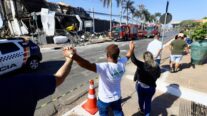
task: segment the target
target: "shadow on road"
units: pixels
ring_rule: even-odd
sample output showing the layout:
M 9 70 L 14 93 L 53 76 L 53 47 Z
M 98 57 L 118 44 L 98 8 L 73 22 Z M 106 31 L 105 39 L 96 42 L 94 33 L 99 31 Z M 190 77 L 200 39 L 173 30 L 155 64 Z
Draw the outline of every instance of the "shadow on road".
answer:
M 130 99 L 131 99 L 131 96 L 127 96 L 127 97 L 121 99 L 122 104 L 123 106 L 123 102 L 124 103 Z M 112 109 L 111 109 L 109 106 L 108 111 L 109 109 L 108 116 L 114 116 Z
M 40 65 L 38 69 L 34 71 L 32 71 L 25 68 L 27 67 L 22 67 L 22 68 L 8 73 L 0 76 L 2 77 L 0 78 L 10 78 L 15 77 L 19 75 L 26 75 L 30 74 L 28 75 L 37 74 L 52 74 L 56 73 L 59 68 L 63 65 L 64 61 L 47 61 L 49 62 L 44 62 L 40 63 Z
M 177 84 L 169 84 L 171 85 L 167 86 L 167 92 L 160 95 L 153 99 L 151 106 L 151 114 L 149 115 L 154 116 L 168 116 L 168 114 L 167 109 L 171 107 L 174 102 L 181 96 L 181 92 L 179 88 L 179 85 Z M 144 116 L 140 111 L 135 113 L 131 116 Z M 169 92 L 172 93 L 173 91 L 174 95 L 170 95 Z
M 43 62 L 41 63 L 39 68 L 37 68 L 39 69 L 35 71 L 35 72 L 47 74 L 52 74 L 56 73 L 59 68 L 64 64 L 64 61 L 46 61 L 48 62 Z
M 120 101 L 123 103 L 124 103 L 130 99 L 132 97 L 130 96 L 124 98 Z
M 170 84 L 167 88 L 167 92 L 153 99 L 152 104 L 152 108 L 151 112 L 152 116 L 157 116 L 159 115 L 164 116 L 168 116 L 168 114 L 167 109 L 171 107 L 174 102 L 181 96 L 181 92 L 179 88 L 179 85 L 177 84 Z M 174 95 L 170 95 L 169 93 L 172 93 L 172 91 Z

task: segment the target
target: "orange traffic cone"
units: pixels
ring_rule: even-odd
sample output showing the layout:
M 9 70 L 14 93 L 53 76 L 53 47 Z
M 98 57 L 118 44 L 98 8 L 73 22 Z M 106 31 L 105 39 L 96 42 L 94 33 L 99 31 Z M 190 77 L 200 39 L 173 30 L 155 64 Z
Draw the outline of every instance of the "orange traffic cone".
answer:
M 88 95 L 88 99 L 87 102 L 82 105 L 83 108 L 88 112 L 93 115 L 98 111 L 97 104 L 96 106 L 97 100 L 95 95 L 94 82 L 95 81 L 91 80 L 88 82 L 90 83 Z

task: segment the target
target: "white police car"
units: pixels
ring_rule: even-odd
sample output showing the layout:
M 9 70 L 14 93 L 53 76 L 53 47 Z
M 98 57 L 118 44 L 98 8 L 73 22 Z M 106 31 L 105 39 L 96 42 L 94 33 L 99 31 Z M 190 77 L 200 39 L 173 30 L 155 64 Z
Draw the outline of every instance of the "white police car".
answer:
M 42 60 L 42 54 L 41 54 L 39 46 L 34 43 L 30 40 L 26 40 L 22 38 L 12 38 L 10 39 L 0 39 L 0 75 L 7 73 L 20 68 L 23 66 L 25 66 L 30 69 L 33 70 L 37 69 L 41 60 Z

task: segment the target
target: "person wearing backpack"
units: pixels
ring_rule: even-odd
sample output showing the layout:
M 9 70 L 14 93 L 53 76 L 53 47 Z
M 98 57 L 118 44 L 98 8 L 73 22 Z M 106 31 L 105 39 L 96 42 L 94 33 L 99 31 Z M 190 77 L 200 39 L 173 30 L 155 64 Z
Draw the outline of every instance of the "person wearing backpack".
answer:
M 144 62 L 141 61 L 137 59 L 136 58 L 133 51 L 131 58 L 132 62 L 137 66 L 137 69 L 134 76 L 134 81 L 136 81 L 136 88 L 138 96 L 138 102 L 140 110 L 140 113 L 146 115 L 144 116 L 148 116 L 150 115 L 151 107 L 151 102 L 152 98 L 155 93 L 156 89 L 156 80 L 160 77 L 161 71 L 159 65 L 155 62 L 153 58 L 153 54 L 150 52 L 148 51 L 143 54 L 143 56 Z

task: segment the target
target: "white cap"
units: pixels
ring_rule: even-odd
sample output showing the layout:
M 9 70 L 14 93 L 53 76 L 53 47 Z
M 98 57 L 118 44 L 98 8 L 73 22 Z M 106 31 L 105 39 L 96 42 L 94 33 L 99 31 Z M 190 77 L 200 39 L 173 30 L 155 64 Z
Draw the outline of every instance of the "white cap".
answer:
M 183 33 L 179 33 L 178 36 L 179 37 L 184 37 L 184 34 Z

